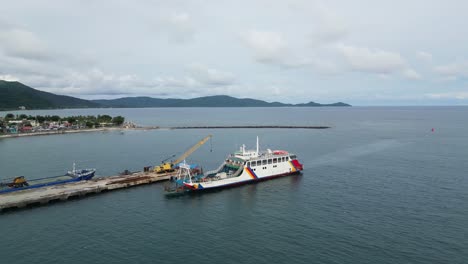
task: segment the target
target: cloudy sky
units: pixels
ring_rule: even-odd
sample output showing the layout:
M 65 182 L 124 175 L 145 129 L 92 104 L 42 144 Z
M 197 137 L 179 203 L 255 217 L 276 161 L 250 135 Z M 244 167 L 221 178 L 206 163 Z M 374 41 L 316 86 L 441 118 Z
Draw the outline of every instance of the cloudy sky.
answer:
M 359 0 L 351 1 L 277 0 L 196 0 L 86 1 L 16 0 L 3 2 L 0 6 L 0 79 L 17 80 L 41 90 L 88 99 L 133 96 L 184 98 L 219 94 L 295 103 L 314 101 L 323 103 L 341 101 L 357 105 L 468 105 L 468 1 L 395 0 L 391 1 Z

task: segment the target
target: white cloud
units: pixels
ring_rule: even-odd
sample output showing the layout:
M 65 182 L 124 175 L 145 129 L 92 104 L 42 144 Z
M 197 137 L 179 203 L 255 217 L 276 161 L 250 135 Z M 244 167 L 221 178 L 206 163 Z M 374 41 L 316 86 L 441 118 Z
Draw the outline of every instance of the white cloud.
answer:
M 332 11 L 322 7 L 319 7 L 316 11 L 312 13 L 311 18 L 311 31 L 310 35 L 312 40 L 312 43 L 316 45 L 327 45 L 340 42 L 349 34 L 349 30 L 345 22 L 335 15 L 334 16 Z
M 418 58 L 419 59 L 426 62 L 432 62 L 433 58 L 432 54 L 431 54 L 427 52 L 422 51 L 418 51 L 416 54 L 416 55 Z
M 468 62 L 466 61 L 464 62 L 456 62 L 448 64 L 442 65 L 441 65 L 434 67 L 434 71 L 438 74 L 443 76 L 443 79 L 448 80 L 455 80 L 461 77 L 468 77 Z
M 337 48 L 341 54 L 342 54 L 353 70 L 366 72 L 370 72 L 382 74 L 387 74 L 395 72 L 400 70 L 406 67 L 406 62 L 399 53 L 391 52 L 378 49 L 372 50 L 368 48 L 357 47 L 340 44 Z
M 190 41 L 194 38 L 195 33 L 195 29 L 192 18 L 188 13 L 182 12 L 174 13 L 168 16 L 165 14 L 159 22 L 157 26 L 157 30 L 164 32 L 170 41 L 176 43 L 186 43 Z
M 336 47 L 352 70 L 377 74 L 382 77 L 388 78 L 392 74 L 402 74 L 405 78 L 413 80 L 418 80 L 422 79 L 422 76 L 409 66 L 407 62 L 399 53 L 387 51 L 380 49 L 370 49 L 366 47 L 358 47 L 342 44 L 338 44 Z
M 283 34 L 279 32 L 251 30 L 249 32 L 242 34 L 242 38 L 253 53 L 253 56 L 256 62 L 263 64 L 278 66 L 285 69 L 298 68 L 305 68 L 307 67 L 324 74 L 336 73 L 339 71 L 338 67 L 334 61 L 323 56 L 319 56 L 315 54 L 315 48 L 309 47 L 305 50 L 294 47 L 290 45 Z M 303 39 L 305 43 L 308 38 L 305 37 Z
M 249 47 L 253 50 L 255 59 L 260 63 L 271 64 L 284 64 L 287 60 L 287 44 L 284 38 L 281 33 L 277 32 L 269 31 L 262 31 L 252 30 L 244 34 L 243 33 L 243 38 Z
M 203 85 L 215 85 L 219 86 L 232 85 L 235 81 L 235 76 L 233 73 L 212 68 L 207 67 L 201 64 L 192 64 L 188 67 L 195 79 L 196 79 Z
M 0 75 L 0 80 L 11 81 L 20 81 L 18 80 L 20 79 L 15 76 L 8 74 L 4 75 Z
M 50 60 L 54 57 L 51 51 L 47 47 L 45 43 L 34 33 L 25 29 L 8 24 L 4 23 L 0 23 L 0 51 L 2 51 L 5 56 L 24 59 L 29 60 Z
M 94 68 L 86 71 L 69 70 L 65 70 L 60 77 L 52 78 L 48 78 L 41 75 L 34 75 L 28 74 L 20 76 L 9 76 L 10 79 L 20 80 L 26 84 L 36 88 L 50 92 L 61 94 L 94 96 L 96 95 L 147 96 L 165 96 L 169 93 L 174 96 L 185 97 L 189 94 L 193 95 L 200 94 L 209 95 L 211 92 L 218 91 L 235 84 L 235 77 L 232 73 L 212 68 L 199 64 L 193 64 L 188 67 L 188 73 L 184 76 L 157 76 L 153 78 L 146 79 L 134 74 L 117 74 L 106 72 L 98 68 Z
M 311 32 L 311 36 L 313 44 L 323 45 L 327 45 L 341 41 L 348 33 L 347 28 L 342 25 L 326 25 L 328 26 L 318 28 L 317 30 L 312 33 Z
M 434 93 L 426 94 L 426 96 L 432 99 L 454 99 L 461 100 L 468 99 L 468 92 L 464 91 L 460 91 L 458 92 L 437 93 Z
M 414 80 L 418 80 L 422 79 L 422 76 L 413 69 L 409 68 L 407 68 L 403 70 L 402 74 L 408 79 Z

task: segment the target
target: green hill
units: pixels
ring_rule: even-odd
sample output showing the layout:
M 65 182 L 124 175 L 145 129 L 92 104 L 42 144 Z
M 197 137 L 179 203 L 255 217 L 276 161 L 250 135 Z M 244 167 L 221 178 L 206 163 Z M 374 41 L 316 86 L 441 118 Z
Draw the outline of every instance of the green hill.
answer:
M 130 97 L 108 100 L 93 100 L 93 102 L 97 103 L 104 107 L 126 108 L 145 107 L 289 107 L 306 107 L 329 106 L 351 106 L 342 102 L 331 104 L 321 104 L 313 102 L 310 102 L 306 104 L 286 104 L 278 102 L 273 102 L 271 103 L 260 100 L 245 98 L 240 99 L 224 95 L 218 95 L 216 96 L 209 96 L 190 99 L 163 99 L 147 97 Z
M 223 95 L 210 96 L 187 99 L 165 99 L 146 97 L 130 97 L 108 100 L 92 100 L 92 101 L 66 96 L 58 95 L 37 90 L 18 82 L 12 82 L 0 80 L 0 110 L 14 110 L 23 105 L 27 109 L 49 109 L 72 108 L 98 108 L 103 107 L 126 108 L 163 107 L 309 107 L 332 106 L 351 106 L 342 102 L 331 104 L 322 104 L 311 102 L 304 104 L 288 104 L 277 102 L 270 103 L 260 100 L 245 98 L 239 98 Z
M 69 108 L 81 108 L 100 107 L 100 105 L 90 101 L 68 96 L 57 95 L 37 90 L 18 82 L 12 82 L 0 80 L 0 110 L 18 109 L 18 107 L 23 106 L 27 109 L 46 109 Z

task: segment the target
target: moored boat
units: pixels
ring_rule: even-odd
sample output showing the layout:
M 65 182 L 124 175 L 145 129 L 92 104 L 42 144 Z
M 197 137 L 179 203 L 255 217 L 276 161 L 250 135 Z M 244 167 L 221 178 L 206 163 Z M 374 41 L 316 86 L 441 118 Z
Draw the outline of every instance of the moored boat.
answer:
M 208 172 L 201 177 L 191 177 L 183 182 L 185 189 L 189 191 L 197 191 L 211 189 L 234 186 L 273 178 L 291 175 L 298 174 L 303 170 L 303 165 L 297 159 L 296 155 L 283 150 L 273 150 L 268 149 L 264 152 L 260 152 L 259 148 L 258 137 L 256 150 L 247 150 L 244 144 L 239 151 L 231 154 L 216 170 Z
M 75 170 L 75 164 L 73 164 L 73 170 L 68 172 L 64 175 L 28 180 L 23 176 L 16 177 L 11 179 L 6 179 L 0 182 L 0 194 L 24 190 L 37 188 L 61 184 L 72 182 L 76 182 L 85 180 L 89 180 L 93 178 L 95 174 L 96 169 L 87 169 Z
M 185 193 L 190 190 L 186 188 L 184 184 L 186 182 L 191 182 L 192 180 L 196 181 L 203 177 L 202 170 L 201 168 L 194 164 L 192 165 L 187 164 L 184 159 L 184 162 L 177 165 L 178 172 L 175 176 L 171 177 L 170 182 L 165 185 L 164 189 L 167 196 L 175 196 L 180 195 Z

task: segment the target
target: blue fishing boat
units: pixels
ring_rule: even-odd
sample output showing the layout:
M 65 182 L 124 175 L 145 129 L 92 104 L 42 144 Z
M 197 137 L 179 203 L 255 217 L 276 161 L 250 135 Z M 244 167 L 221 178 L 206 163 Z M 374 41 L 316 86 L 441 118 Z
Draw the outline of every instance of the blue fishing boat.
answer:
M 75 164 L 73 164 L 73 170 L 68 172 L 64 175 L 28 180 L 23 176 L 16 177 L 11 179 L 7 179 L 0 182 L 0 194 L 13 192 L 23 190 L 38 188 L 55 185 L 73 182 L 83 181 L 92 179 L 94 177 L 96 170 L 94 169 L 87 169 L 75 170 Z

